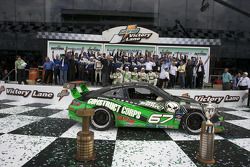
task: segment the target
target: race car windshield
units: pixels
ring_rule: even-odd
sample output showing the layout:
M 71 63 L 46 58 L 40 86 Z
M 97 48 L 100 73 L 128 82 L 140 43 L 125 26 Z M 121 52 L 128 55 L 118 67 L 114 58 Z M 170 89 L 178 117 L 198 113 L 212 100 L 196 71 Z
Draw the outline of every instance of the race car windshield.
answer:
M 156 87 L 157 91 L 159 91 L 162 95 L 163 93 L 165 97 L 166 96 L 169 100 L 173 100 L 174 98 L 172 95 L 162 89 L 158 88 L 159 87 Z

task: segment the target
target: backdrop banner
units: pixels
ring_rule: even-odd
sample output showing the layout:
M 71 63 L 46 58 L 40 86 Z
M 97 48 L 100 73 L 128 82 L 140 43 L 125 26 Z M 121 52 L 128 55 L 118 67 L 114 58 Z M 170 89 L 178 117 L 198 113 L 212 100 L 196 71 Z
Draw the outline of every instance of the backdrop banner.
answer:
M 72 51 L 74 48 L 75 53 L 76 53 L 80 54 L 82 49 L 83 49 L 83 51 L 87 53 L 88 52 L 103 52 L 103 44 L 99 43 L 94 43 L 78 42 L 60 41 L 48 41 L 47 46 L 47 54 L 50 59 L 52 58 L 52 51 L 54 51 L 54 53 L 55 57 L 58 53 L 58 55 L 65 54 L 65 50 L 67 46 L 68 50 L 68 51 Z
M 107 53 L 112 53 L 113 51 L 115 52 L 119 50 L 121 50 L 126 53 L 131 54 L 132 52 L 134 56 L 136 53 L 140 53 L 145 54 L 146 51 L 150 53 L 151 53 L 151 55 L 155 54 L 156 52 L 156 46 L 152 45 L 136 45 L 132 44 L 134 45 L 126 44 L 104 44 L 104 52 Z
M 0 99 L 6 99 L 20 101 L 24 103 L 44 103 L 58 105 L 66 109 L 73 99 L 69 91 L 61 86 L 49 86 L 29 85 L 7 84 L 0 84 Z M 246 106 L 247 102 L 247 91 L 229 91 L 207 90 L 189 90 L 185 89 L 179 90 L 174 89 L 170 90 L 171 89 L 164 90 L 174 95 L 178 95 L 180 96 L 184 94 L 189 94 L 191 98 L 193 98 L 198 101 L 204 103 L 211 101 L 215 106 L 219 107 Z M 90 90 L 95 90 L 100 88 L 89 87 Z

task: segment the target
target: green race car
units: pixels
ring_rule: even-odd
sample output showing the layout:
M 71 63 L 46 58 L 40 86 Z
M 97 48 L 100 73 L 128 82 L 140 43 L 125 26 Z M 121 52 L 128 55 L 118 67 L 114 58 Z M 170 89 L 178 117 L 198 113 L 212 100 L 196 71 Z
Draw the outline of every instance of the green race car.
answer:
M 199 134 L 201 127 L 201 122 L 207 120 L 206 114 L 210 114 L 211 120 L 215 126 L 215 132 L 220 132 L 224 131 L 224 127 L 222 125 L 224 118 L 217 112 L 215 107 L 207 107 L 207 104 L 202 104 L 188 97 L 184 97 L 174 96 L 157 87 L 147 83 L 129 83 L 118 85 L 114 85 L 98 89 L 98 90 L 89 91 L 85 84 L 81 83 L 80 86 L 80 92 L 77 88 L 75 83 L 70 89 L 74 99 L 68 108 L 70 118 L 77 121 L 82 122 L 81 118 L 77 116 L 76 111 L 83 108 L 93 108 L 95 113 L 91 118 L 91 125 L 94 129 L 101 130 L 106 130 L 113 126 L 118 127 L 129 127 L 152 128 L 168 128 L 177 129 L 182 128 L 192 134 Z

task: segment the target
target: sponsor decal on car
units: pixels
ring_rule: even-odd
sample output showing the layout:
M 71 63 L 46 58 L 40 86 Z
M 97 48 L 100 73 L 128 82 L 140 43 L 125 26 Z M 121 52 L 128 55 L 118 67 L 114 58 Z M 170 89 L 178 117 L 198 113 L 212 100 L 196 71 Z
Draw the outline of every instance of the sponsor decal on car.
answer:
M 141 112 L 138 111 L 124 106 L 123 107 L 120 105 L 106 100 L 98 99 L 89 99 L 87 103 L 93 105 L 105 107 L 109 109 L 114 112 L 120 113 L 124 115 L 125 115 L 138 119 L 140 119 L 141 115 Z
M 153 108 L 160 111 L 164 109 L 164 107 L 158 103 L 150 101 L 140 101 L 138 105 L 139 105 L 147 107 Z

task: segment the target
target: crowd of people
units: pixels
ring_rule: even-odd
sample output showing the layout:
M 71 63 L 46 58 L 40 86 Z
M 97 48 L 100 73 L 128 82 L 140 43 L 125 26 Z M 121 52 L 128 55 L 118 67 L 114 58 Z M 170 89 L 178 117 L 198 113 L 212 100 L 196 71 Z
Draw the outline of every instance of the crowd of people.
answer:
M 45 72 L 43 83 L 46 84 L 58 84 L 63 85 L 64 83 L 76 80 L 83 80 L 88 82 L 92 85 L 99 85 L 106 86 L 112 84 L 117 84 L 131 82 L 146 82 L 164 88 L 174 88 L 177 84 L 182 88 L 203 88 L 203 81 L 205 73 L 203 62 L 198 56 L 188 59 L 187 55 L 178 54 L 175 56 L 168 54 L 163 54 L 160 56 L 151 54 L 149 51 L 144 54 L 138 52 L 134 54 L 125 52 L 122 50 L 117 50 L 107 54 L 91 50 L 93 51 L 84 52 L 83 48 L 80 54 L 76 53 L 73 48 L 70 52 L 67 47 L 64 54 L 57 54 L 56 56 L 52 50 L 52 60 L 47 57 L 43 65 Z

